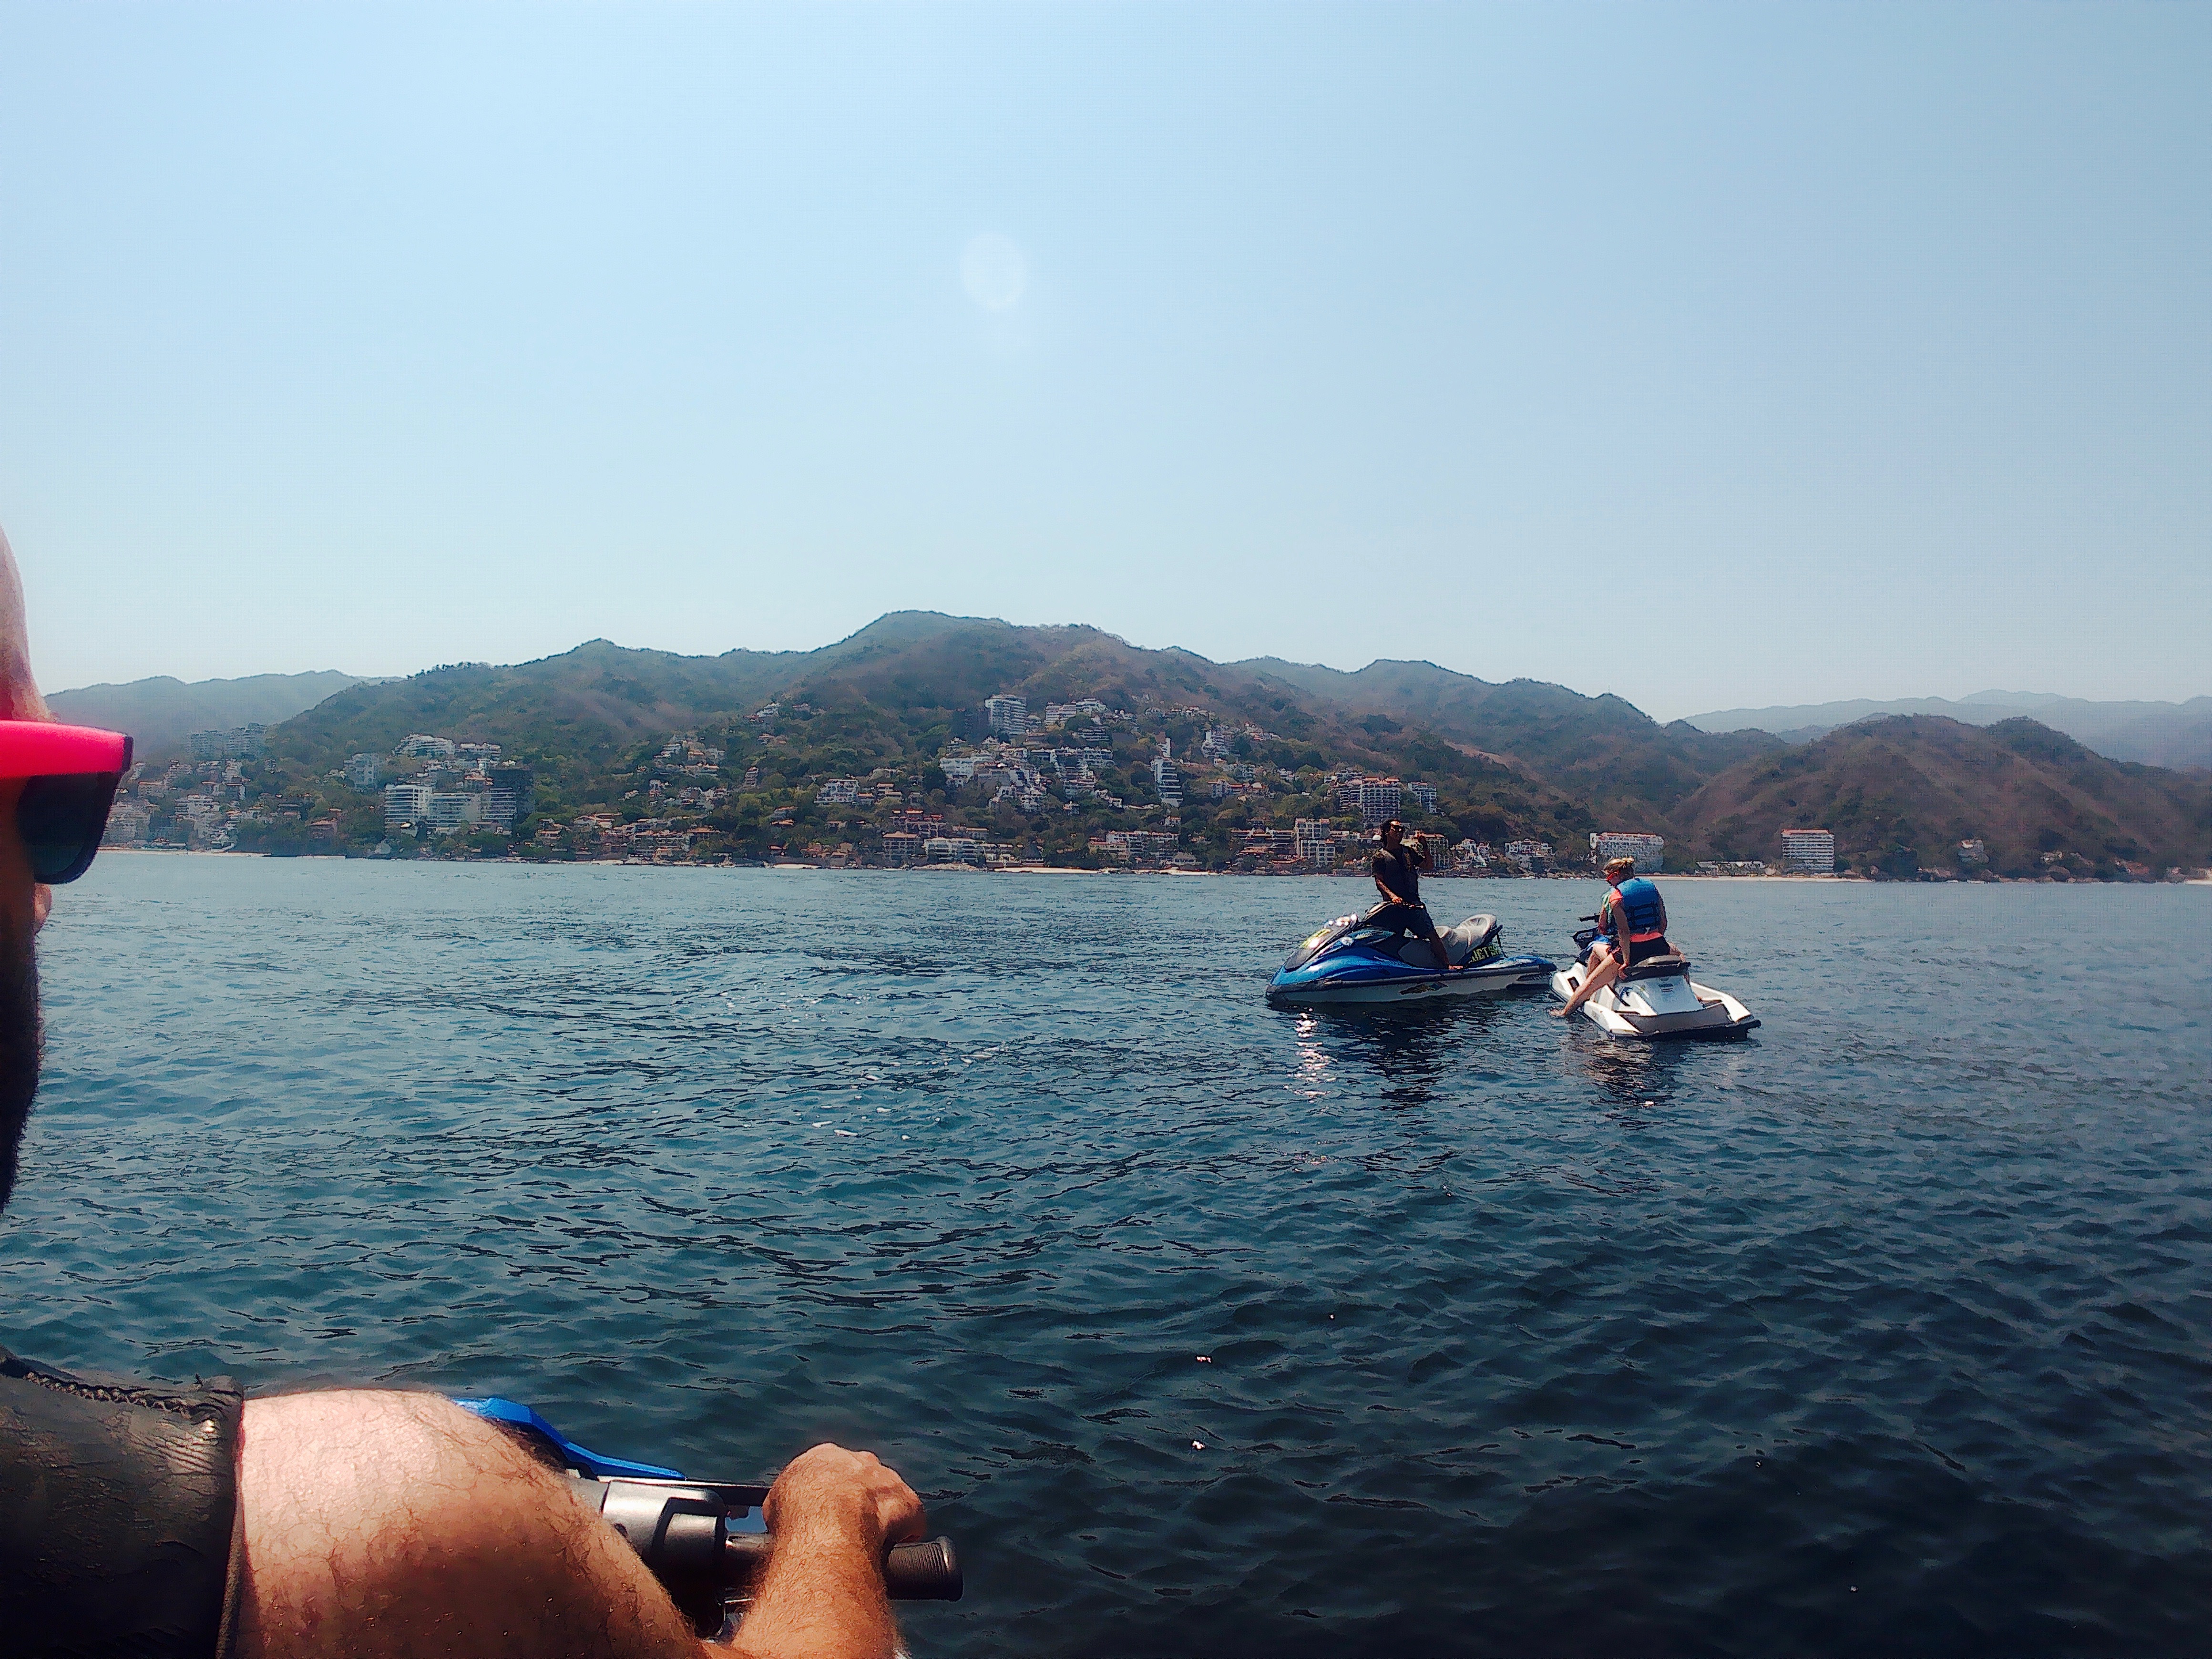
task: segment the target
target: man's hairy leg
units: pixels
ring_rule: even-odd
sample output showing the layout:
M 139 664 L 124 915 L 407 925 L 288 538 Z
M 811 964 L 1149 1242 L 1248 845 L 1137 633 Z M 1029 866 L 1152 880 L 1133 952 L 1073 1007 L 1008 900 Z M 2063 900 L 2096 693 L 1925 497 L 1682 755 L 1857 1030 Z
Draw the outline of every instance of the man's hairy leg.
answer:
M 561 1477 L 537 1464 L 495 1429 L 434 1395 L 342 1390 L 251 1401 L 246 1410 L 239 1469 L 246 1559 L 239 1615 L 240 1658 L 401 1659 L 401 1656 L 701 1655 L 703 1645 L 623 1540 L 574 1500 Z
M 923 1508 L 907 1485 L 871 1455 L 820 1445 L 791 1463 L 771 1492 L 767 1510 L 777 1547 L 733 1649 L 702 1643 L 627 1543 L 575 1501 L 563 1479 L 531 1459 L 496 1429 L 434 1395 L 339 1391 L 251 1401 L 246 1406 L 239 1471 L 246 1553 L 238 1641 L 239 1659 L 402 1659 L 402 1656 L 696 1656 L 734 1653 L 764 1659 L 888 1659 L 896 1641 L 879 1569 L 884 1544 L 921 1534 Z

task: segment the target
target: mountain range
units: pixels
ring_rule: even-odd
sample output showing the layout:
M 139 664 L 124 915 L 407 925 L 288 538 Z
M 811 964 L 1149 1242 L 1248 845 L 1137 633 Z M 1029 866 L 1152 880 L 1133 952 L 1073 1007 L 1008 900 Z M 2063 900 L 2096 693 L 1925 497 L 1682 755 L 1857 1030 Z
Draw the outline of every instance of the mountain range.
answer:
M 99 684 L 53 694 L 46 700 L 57 720 L 131 733 L 138 757 L 148 762 L 162 762 L 185 752 L 191 732 L 259 724 L 273 726 L 290 719 L 337 692 L 363 682 L 358 678 L 331 670 L 191 682 L 162 675 L 122 684 Z
M 1977 726 L 2025 717 L 2065 733 L 2094 750 L 2112 758 L 2176 769 L 2212 769 L 2212 696 L 2198 696 L 2184 702 L 2087 701 L 2048 694 L 1989 690 L 1955 701 L 1936 698 L 1847 701 L 1817 704 L 1719 711 L 1690 717 L 1688 724 L 1715 734 L 1758 729 L 1796 743 L 1809 742 L 1844 726 L 1884 715 L 1936 715 Z
M 1231 833 L 1311 811 L 1316 771 L 1355 768 L 1431 782 L 1439 794 L 1436 828 L 1492 842 L 1527 836 L 1571 848 L 1596 829 L 1645 830 L 1668 836 L 1670 868 L 1699 858 L 1774 859 L 1781 828 L 1813 822 L 1834 829 L 1843 861 L 1896 873 L 1951 860 L 1960 841 L 1980 839 L 1997 869 L 2032 873 L 2047 854 L 2067 854 L 2082 871 L 2212 861 L 2212 777 L 2112 759 L 2048 725 L 2024 717 L 1878 716 L 1791 739 L 1749 722 L 1720 732 L 1696 721 L 1656 722 L 1625 701 L 1527 679 L 1493 684 L 1423 662 L 1378 661 L 1355 673 L 1264 658 L 1222 665 L 1182 649 L 1145 650 L 1088 626 L 1020 627 L 994 620 L 902 611 L 817 651 L 684 656 L 595 641 L 533 663 L 448 666 L 396 680 L 345 684 L 272 726 L 269 753 L 303 788 L 328 778 L 354 752 L 387 754 L 411 732 L 498 743 L 533 766 L 547 811 L 619 804 L 644 761 L 672 732 L 699 731 L 762 773 L 762 805 L 751 821 L 804 808 L 816 781 L 886 768 L 942 785 L 933 758 L 994 694 L 1021 694 L 1032 709 L 1089 696 L 1143 717 L 1117 747 L 1110 786 L 1137 805 L 1151 791 L 1140 762 L 1164 736 L 1184 755 L 1210 725 L 1266 733 L 1237 741 L 1249 763 L 1297 775 L 1268 801 L 1192 802 L 1184 811 L 1186 845 L 1225 847 Z M 157 681 L 58 696 L 56 711 L 89 719 L 85 698 L 132 691 L 158 703 Z M 747 717 L 771 700 L 807 714 L 769 736 Z M 975 816 L 957 789 L 945 792 L 949 811 Z M 182 726 L 213 724 L 203 699 Z

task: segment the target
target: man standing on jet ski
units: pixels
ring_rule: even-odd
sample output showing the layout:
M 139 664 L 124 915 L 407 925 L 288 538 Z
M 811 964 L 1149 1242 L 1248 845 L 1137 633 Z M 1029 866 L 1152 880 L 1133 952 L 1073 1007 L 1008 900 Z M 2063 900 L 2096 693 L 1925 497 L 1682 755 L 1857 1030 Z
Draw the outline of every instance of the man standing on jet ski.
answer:
M 1634 860 L 1618 856 L 1606 862 L 1603 875 L 1612 888 L 1601 905 L 1597 921 L 1607 938 L 1591 947 L 1585 977 L 1565 1006 L 1552 1010 L 1555 1017 L 1570 1018 L 1594 994 L 1615 981 L 1626 967 L 1673 951 L 1666 937 L 1668 917 L 1662 897 L 1655 884 L 1635 875 Z
M 1448 951 L 1418 893 L 1419 874 L 1435 866 L 1426 836 L 1418 836 L 1413 848 L 1403 845 L 1404 825 L 1394 817 L 1381 828 L 1381 847 L 1372 859 L 1371 872 L 1386 905 L 1364 919 L 1367 925 L 1413 932 L 1428 943 L 1444 971 L 1462 971 L 1450 963 Z

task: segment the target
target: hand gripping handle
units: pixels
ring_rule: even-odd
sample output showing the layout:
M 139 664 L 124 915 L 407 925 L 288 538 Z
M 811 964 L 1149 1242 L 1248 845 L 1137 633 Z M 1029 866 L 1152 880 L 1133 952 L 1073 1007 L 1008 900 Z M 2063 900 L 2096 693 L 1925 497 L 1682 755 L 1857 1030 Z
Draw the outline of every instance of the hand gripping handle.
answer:
M 883 1568 L 887 1593 L 891 1599 L 901 1601 L 958 1601 L 963 1594 L 964 1579 L 952 1539 L 945 1535 L 930 1540 L 894 1546 L 886 1553 Z M 772 1534 L 732 1534 L 725 1540 L 724 1551 L 729 1576 L 733 1579 L 749 1577 L 766 1566 L 775 1545 Z

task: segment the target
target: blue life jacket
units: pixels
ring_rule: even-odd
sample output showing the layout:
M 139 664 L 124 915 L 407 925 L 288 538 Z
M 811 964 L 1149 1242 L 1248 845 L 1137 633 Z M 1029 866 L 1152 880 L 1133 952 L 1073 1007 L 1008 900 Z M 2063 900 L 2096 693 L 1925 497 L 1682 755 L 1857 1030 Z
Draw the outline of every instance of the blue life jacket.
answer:
M 1663 939 L 1665 924 L 1664 905 L 1655 884 L 1638 876 L 1622 883 L 1610 896 L 1606 908 L 1607 931 L 1619 945 L 1622 928 L 1626 925 L 1628 944 L 1640 944 Z

